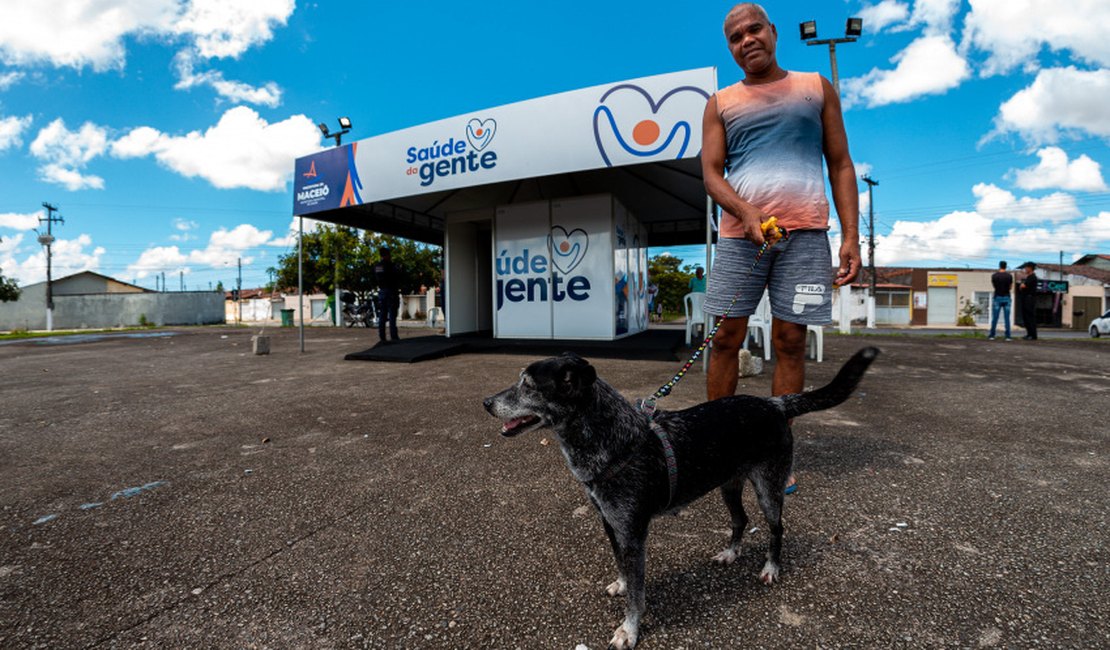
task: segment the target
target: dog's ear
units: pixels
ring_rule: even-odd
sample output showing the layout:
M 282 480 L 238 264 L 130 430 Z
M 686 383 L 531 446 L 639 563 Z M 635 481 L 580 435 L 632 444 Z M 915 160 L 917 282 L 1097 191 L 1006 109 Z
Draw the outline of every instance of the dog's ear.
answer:
M 562 363 L 559 378 L 559 388 L 562 393 L 569 396 L 579 395 L 594 384 L 597 378 L 596 370 L 584 359 L 572 352 L 566 352 L 561 355 L 559 359 Z

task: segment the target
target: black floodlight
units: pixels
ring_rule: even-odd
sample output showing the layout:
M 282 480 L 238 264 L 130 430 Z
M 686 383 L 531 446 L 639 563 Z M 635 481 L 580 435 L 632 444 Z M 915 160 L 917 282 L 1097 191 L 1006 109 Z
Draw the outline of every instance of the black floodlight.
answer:
M 863 21 L 862 18 L 854 17 L 849 17 L 846 22 L 845 35 L 848 37 L 859 37 L 862 32 Z
M 317 125 L 325 138 L 334 138 L 336 146 L 341 146 L 341 137 L 350 131 L 351 123 L 350 118 L 345 116 L 337 119 L 342 130 L 333 133 L 329 131 L 329 129 L 326 124 L 322 122 Z
M 817 38 L 817 30 L 816 21 L 812 20 L 799 23 L 800 34 L 801 40 L 808 40 Z

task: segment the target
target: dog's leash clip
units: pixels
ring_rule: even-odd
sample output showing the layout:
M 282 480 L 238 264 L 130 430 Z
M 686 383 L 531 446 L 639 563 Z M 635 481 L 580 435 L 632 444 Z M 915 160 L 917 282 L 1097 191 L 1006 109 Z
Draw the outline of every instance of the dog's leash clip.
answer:
M 654 420 L 654 417 L 656 409 L 656 399 L 653 397 L 637 400 L 637 406 L 639 410 L 645 413 L 649 420 Z

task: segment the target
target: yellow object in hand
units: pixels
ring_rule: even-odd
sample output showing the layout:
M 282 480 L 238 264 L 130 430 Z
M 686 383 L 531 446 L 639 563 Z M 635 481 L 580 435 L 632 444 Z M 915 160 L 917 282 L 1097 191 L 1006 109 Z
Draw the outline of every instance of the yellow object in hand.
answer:
M 765 221 L 761 223 L 761 229 L 763 233 L 765 241 L 771 245 L 781 239 L 786 233 L 785 229 L 778 226 L 776 217 L 772 216 Z

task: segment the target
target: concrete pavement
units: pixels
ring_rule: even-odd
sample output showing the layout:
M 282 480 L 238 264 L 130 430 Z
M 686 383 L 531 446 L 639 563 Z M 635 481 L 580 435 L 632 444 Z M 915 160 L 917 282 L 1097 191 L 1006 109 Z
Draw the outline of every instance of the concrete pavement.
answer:
M 530 358 L 508 354 L 464 355 L 409 365 L 342 361 L 343 355 L 372 345 L 375 331 L 312 329 L 301 356 L 295 330 L 274 330 L 270 356 L 250 355 L 251 330 L 201 328 L 142 338 L 112 337 L 66 345 L 25 342 L 0 346 L 0 648 L 547 648 L 604 647 L 624 605 L 602 594 L 615 572 L 601 526 L 566 468 L 550 431 L 504 440 L 480 399 L 511 383 Z M 741 562 L 724 569 L 708 561 L 728 540 L 728 514 L 714 495 L 653 525 L 648 562 L 648 613 L 638 648 L 1104 647 L 1110 643 L 1110 558 L 1107 551 L 1110 343 L 1085 339 L 1003 343 L 957 337 L 825 336 L 825 363 L 810 365 L 809 384 L 823 384 L 855 349 L 873 343 L 884 350 L 856 396 L 836 410 L 802 417 L 796 424 L 799 493 L 787 499 L 783 581 L 768 589 L 757 581 L 767 536 L 756 518 Z M 630 398 L 648 395 L 676 371 L 680 362 L 597 359 L 600 374 Z M 695 371 L 663 402 L 665 409 L 690 406 L 704 397 L 703 377 Z M 768 394 L 770 376 L 741 379 L 741 393 Z

